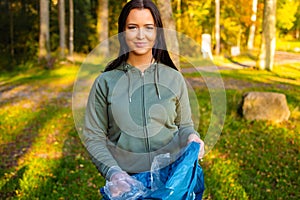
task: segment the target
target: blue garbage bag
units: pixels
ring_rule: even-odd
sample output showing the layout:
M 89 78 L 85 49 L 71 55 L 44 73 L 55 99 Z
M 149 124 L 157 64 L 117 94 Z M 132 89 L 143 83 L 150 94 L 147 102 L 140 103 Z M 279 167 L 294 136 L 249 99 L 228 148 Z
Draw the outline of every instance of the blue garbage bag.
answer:
M 200 143 L 192 142 L 178 154 L 181 155 L 171 164 L 163 168 L 158 170 L 159 176 L 159 180 L 154 180 L 159 182 L 160 186 L 154 189 L 150 187 L 153 186 L 153 173 L 151 172 L 144 172 L 132 175 L 135 179 L 139 181 L 143 184 L 142 188 L 138 188 L 140 196 L 134 199 L 146 199 L 169 200 L 169 199 L 176 200 L 201 200 L 204 190 L 204 176 L 203 171 L 201 167 L 198 162 L 198 154 L 200 147 Z M 100 191 L 104 200 L 109 200 L 109 195 L 105 193 L 104 187 L 100 189 Z M 126 199 L 130 199 L 130 193 L 132 196 L 132 190 L 129 194 L 123 194 L 121 198 L 115 198 L 119 200 Z M 133 190 L 137 190 L 137 188 L 133 188 Z

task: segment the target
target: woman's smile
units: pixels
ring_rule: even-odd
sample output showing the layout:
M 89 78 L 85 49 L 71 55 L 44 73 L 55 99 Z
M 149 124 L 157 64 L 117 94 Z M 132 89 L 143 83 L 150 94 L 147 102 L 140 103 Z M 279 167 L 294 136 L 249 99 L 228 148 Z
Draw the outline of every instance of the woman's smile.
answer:
M 145 42 L 135 42 L 135 46 L 138 48 L 143 48 L 147 47 L 147 43 Z

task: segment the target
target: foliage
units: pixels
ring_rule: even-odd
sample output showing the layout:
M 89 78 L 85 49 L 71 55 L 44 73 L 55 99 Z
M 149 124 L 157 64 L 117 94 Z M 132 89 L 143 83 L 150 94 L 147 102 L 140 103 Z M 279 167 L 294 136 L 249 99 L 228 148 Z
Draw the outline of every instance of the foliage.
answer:
M 109 35 L 112 36 L 118 33 L 118 15 L 115 15 L 120 13 L 122 8 L 125 4 L 128 1 L 124 0 L 118 1 L 111 1 L 113 0 L 109 1 L 109 31 L 110 29 Z
M 173 12 L 175 12 L 175 17 L 180 24 L 176 25 L 181 27 L 179 31 L 187 35 L 188 35 L 194 39 L 199 42 L 201 42 L 201 34 L 204 33 L 208 33 L 212 32 L 213 28 L 213 25 L 214 13 L 211 7 L 212 3 L 208 1 L 193 1 L 189 0 L 187 1 L 183 1 L 182 3 L 181 10 L 177 10 L 177 7 L 174 7 Z M 194 27 L 194 29 L 190 29 L 189 27 Z M 196 30 L 198 31 L 193 31 Z
M 277 6 L 277 26 L 280 30 L 281 32 L 285 33 L 292 29 L 296 20 L 296 13 L 298 9 L 299 5 L 300 7 L 299 1 L 293 0 L 279 0 Z
M 0 11 L 2 15 L 0 17 L 0 49 L 1 54 L 0 59 L 0 70 L 14 70 L 19 65 L 33 60 L 37 57 L 39 34 L 39 1 L 33 0 L 23 1 L 25 0 L 3 0 L 0 4 Z M 174 16 L 177 26 L 177 31 L 181 32 L 189 36 L 196 41 L 201 43 L 201 37 L 202 33 L 210 33 L 212 36 L 212 45 L 214 45 L 215 15 L 215 6 L 214 1 L 194 0 L 172 0 Z M 248 0 L 233 0 L 235 1 L 221 0 L 221 14 L 220 18 L 221 26 L 221 49 L 222 53 L 228 53 L 231 46 L 240 45 L 241 49 L 245 47 L 248 38 L 249 28 L 251 23 L 252 5 Z M 83 0 L 81 1 L 74 1 L 74 43 L 75 51 L 79 53 L 88 53 L 98 45 L 98 38 L 96 29 L 97 19 L 97 5 L 102 2 L 98 0 Z M 300 30 L 299 13 L 300 6 L 298 0 L 278 0 L 277 19 L 277 25 L 282 37 L 289 34 L 295 37 Z M 57 57 L 59 44 L 58 13 L 58 9 L 57 0 L 52 0 L 50 3 L 50 35 L 51 49 L 54 57 Z M 128 0 L 116 1 L 109 0 L 109 36 L 117 35 L 117 20 L 122 7 Z M 255 46 L 259 47 L 259 40 L 261 29 L 263 5 L 262 1 L 260 0 L 258 6 L 258 10 L 256 23 L 257 29 Z M 65 1 L 66 29 L 66 37 L 68 37 L 69 13 L 69 6 L 68 1 Z
M 15 70 L 16 66 L 24 64 L 28 61 L 36 59 L 38 49 L 39 31 L 39 1 L 33 0 L 23 1 L 25 0 L 18 0 L 10 1 L 6 0 L 0 2 L 0 9 L 1 13 L 0 20 L 0 48 L 1 55 L 0 66 L 0 70 Z M 74 16 L 75 14 L 74 35 L 75 51 L 80 52 L 84 52 L 86 53 L 90 51 L 98 44 L 96 32 L 95 0 L 85 0 L 83 1 L 74 1 Z M 54 53 L 58 49 L 59 45 L 58 13 L 58 8 L 57 1 L 50 1 L 50 35 L 51 49 Z M 66 25 L 68 25 L 68 5 L 66 0 Z M 8 9 L 10 5 L 12 9 Z
M 74 42 L 75 46 L 74 47 L 76 52 L 82 52 L 87 53 L 91 51 L 98 44 L 96 32 L 96 14 L 95 16 L 96 9 L 95 5 L 91 4 L 92 1 L 86 0 L 82 0 L 84 1 L 74 1 Z
M 4 68 L 7 70 L 11 70 L 14 66 L 14 64 L 19 63 L 26 61 L 30 57 L 34 57 L 36 54 L 39 27 L 38 26 L 38 8 L 35 0 L 27 0 L 25 6 L 18 1 L 9 1 L 1 1 L 0 6 L 0 31 L 1 35 L 0 40 L 1 64 L 4 64 Z

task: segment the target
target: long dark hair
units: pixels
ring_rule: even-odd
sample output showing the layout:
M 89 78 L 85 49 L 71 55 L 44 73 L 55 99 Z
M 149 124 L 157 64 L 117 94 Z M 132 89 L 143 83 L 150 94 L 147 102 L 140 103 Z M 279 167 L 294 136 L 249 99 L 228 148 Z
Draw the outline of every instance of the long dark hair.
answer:
M 129 49 L 126 43 L 124 35 L 125 27 L 127 18 L 129 14 L 132 9 L 149 9 L 154 19 L 155 26 L 157 27 L 157 33 L 156 40 L 155 44 L 152 49 L 152 53 L 153 57 L 157 62 L 162 63 L 176 70 L 178 70 L 173 62 L 170 57 L 169 53 L 168 53 L 166 44 L 163 30 L 163 26 L 160 14 L 158 9 L 156 5 L 150 0 L 132 0 L 126 4 L 123 8 L 119 17 L 118 22 L 118 33 L 119 33 L 118 37 L 120 45 L 119 53 L 118 57 L 107 65 L 105 71 L 109 71 L 114 69 L 121 65 L 125 61 L 127 61 L 129 54 Z

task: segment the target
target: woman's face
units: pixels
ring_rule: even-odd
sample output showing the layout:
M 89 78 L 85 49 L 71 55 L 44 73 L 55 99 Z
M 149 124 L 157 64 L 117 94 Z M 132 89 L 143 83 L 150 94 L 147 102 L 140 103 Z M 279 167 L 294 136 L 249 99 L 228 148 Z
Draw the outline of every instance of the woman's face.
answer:
M 153 17 L 149 9 L 132 9 L 129 14 L 126 21 L 125 32 L 126 30 L 125 34 L 126 42 L 129 48 L 131 54 L 132 53 L 138 55 L 145 55 L 152 56 L 152 47 L 154 46 L 156 37 L 156 28 L 155 26 Z

